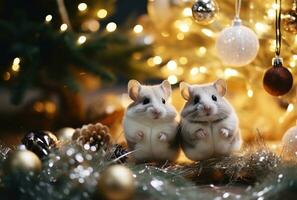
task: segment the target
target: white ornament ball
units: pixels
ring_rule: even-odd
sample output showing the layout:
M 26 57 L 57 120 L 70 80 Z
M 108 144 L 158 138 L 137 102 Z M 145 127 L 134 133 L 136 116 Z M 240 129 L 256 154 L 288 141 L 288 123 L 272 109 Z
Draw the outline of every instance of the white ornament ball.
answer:
M 241 25 L 240 21 L 235 21 L 232 26 L 224 29 L 219 35 L 216 42 L 216 47 L 219 58 L 222 60 L 223 64 L 233 67 L 238 67 L 246 65 L 250 63 L 254 60 L 257 55 L 259 48 L 259 42 L 256 34 L 252 30 L 245 26 Z
M 287 130 L 287 131 L 284 135 L 282 139 L 283 151 L 283 153 L 286 159 L 287 158 L 292 159 L 296 159 L 297 157 L 297 126 L 295 126 Z

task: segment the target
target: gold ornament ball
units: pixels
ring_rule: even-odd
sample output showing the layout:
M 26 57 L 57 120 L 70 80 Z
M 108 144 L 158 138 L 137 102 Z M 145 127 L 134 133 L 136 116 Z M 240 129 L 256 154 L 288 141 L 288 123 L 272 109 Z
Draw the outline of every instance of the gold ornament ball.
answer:
M 35 175 L 40 173 L 42 164 L 41 161 L 36 154 L 30 151 L 26 150 L 17 150 L 17 151 L 10 154 L 5 162 L 4 169 L 5 173 L 10 174 L 21 174 L 25 175 L 33 173 Z
M 297 126 L 295 126 L 287 130 L 287 131 L 284 135 L 282 139 L 283 151 L 284 157 L 288 159 L 297 159 Z
M 66 127 L 64 128 L 63 128 L 59 130 L 58 130 L 56 134 L 58 138 L 61 142 L 65 142 L 73 140 L 72 139 L 72 137 L 75 131 L 76 130 L 70 127 Z
M 203 25 L 207 25 L 213 22 L 215 19 L 218 13 L 219 9 L 217 4 L 215 0 L 198 0 L 193 4 L 192 9 L 192 14 L 195 21 L 199 24 Z
M 106 169 L 102 174 L 99 179 L 98 184 L 99 193 L 106 199 L 109 200 L 126 200 L 131 199 L 134 193 L 135 189 L 135 184 L 133 174 L 131 170 L 124 166 L 120 165 L 113 165 Z

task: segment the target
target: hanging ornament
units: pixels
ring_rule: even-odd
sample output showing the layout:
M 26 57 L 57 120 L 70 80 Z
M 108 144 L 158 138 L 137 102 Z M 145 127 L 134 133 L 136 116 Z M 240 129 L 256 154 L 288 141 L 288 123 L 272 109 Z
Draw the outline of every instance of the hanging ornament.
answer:
M 49 155 L 50 151 L 54 148 L 57 147 L 58 141 L 58 140 L 55 135 L 48 131 L 32 131 L 27 134 L 26 134 L 22 140 L 22 144 L 24 144 L 26 148 L 27 149 L 33 152 L 39 156 L 39 158 L 42 158 Z
M 285 158 L 290 159 L 296 159 L 297 157 L 297 125 L 293 127 L 292 127 L 285 132 L 287 133 L 284 134 L 282 139 L 283 153 L 285 157 Z
M 37 174 L 41 171 L 41 162 L 37 155 L 32 152 L 25 149 L 20 149 L 8 155 L 8 157 L 4 164 L 4 170 L 6 174 L 16 175 L 20 175 L 20 177 L 23 175 L 28 175 L 32 173 L 36 175 Z
M 109 128 L 107 126 L 100 124 L 102 123 L 98 123 L 96 124 L 92 124 L 84 125 L 81 129 L 77 129 L 74 133 L 72 139 L 74 140 L 80 145 L 88 149 L 90 147 L 92 151 L 92 147 L 96 150 L 100 150 L 100 149 L 104 150 L 111 145 L 111 137 L 109 132 Z
M 291 90 L 293 83 L 293 78 L 291 73 L 287 68 L 283 67 L 283 61 L 281 57 L 280 58 L 281 44 L 281 0 L 279 0 L 279 6 L 276 10 L 275 30 L 276 40 L 275 58 L 273 58 L 272 63 L 272 67 L 265 72 L 263 80 L 264 89 L 270 94 L 274 96 L 280 96 L 285 94 Z M 275 1 L 278 6 L 278 0 L 275 0 Z
M 192 9 L 192 14 L 195 21 L 199 24 L 203 25 L 207 25 L 213 22 L 215 19 L 219 11 L 219 9 L 218 5 L 215 0 L 198 0 L 193 4 Z
M 294 0 L 293 6 L 291 10 L 284 12 L 282 16 L 282 22 L 284 26 L 284 30 L 285 30 L 293 34 L 297 34 L 297 0 Z
M 64 142 L 71 141 L 72 139 L 72 137 L 75 131 L 76 130 L 70 127 L 66 127 L 64 128 L 63 128 L 59 130 L 58 130 L 56 134 L 59 140 L 59 141 Z
M 259 42 L 256 34 L 251 29 L 247 27 L 242 25 L 241 20 L 239 15 L 240 15 L 241 0 L 236 0 L 236 14 L 235 18 L 231 27 L 226 28 L 220 32 L 216 42 L 216 47 L 218 56 L 226 66 L 227 65 L 234 67 L 238 67 L 246 65 L 250 63 L 254 60 L 257 55 L 259 48 Z
M 125 200 L 132 199 L 135 189 L 135 183 L 132 171 L 126 167 L 121 165 L 113 165 L 106 169 L 102 174 L 99 179 L 98 184 L 99 193 L 106 199 L 111 200 Z

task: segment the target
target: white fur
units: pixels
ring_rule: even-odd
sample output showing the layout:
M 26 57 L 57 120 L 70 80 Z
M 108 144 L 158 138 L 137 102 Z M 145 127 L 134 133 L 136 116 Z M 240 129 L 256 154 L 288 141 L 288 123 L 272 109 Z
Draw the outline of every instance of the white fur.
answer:
M 215 156 L 226 155 L 239 150 L 241 146 L 241 138 L 238 123 L 237 115 L 229 102 L 223 97 L 226 91 L 226 85 L 220 80 L 212 84 L 198 85 L 182 85 L 181 90 L 182 94 L 188 101 L 182 111 L 181 125 L 182 147 L 186 155 L 189 159 L 197 161 L 207 159 Z M 207 116 L 206 112 L 201 109 L 205 106 L 211 109 L 210 113 Z M 195 104 L 193 99 L 199 94 L 200 99 L 199 103 Z M 217 101 L 212 100 L 212 95 L 217 96 Z
M 130 96 L 134 101 L 128 108 L 125 114 L 123 122 L 125 136 L 129 146 L 129 149 L 134 151 L 132 155 L 136 162 L 170 160 L 172 161 L 176 159 L 179 150 L 177 145 L 173 145 L 177 142 L 176 139 L 178 123 L 176 120 L 177 113 L 175 108 L 167 101 L 171 94 L 171 88 L 169 83 L 164 81 L 161 85 L 147 86 L 140 85 L 137 81 L 131 80 L 128 85 L 128 91 Z M 159 118 L 154 118 L 153 110 L 156 110 L 160 112 Z M 150 103 L 144 105 L 142 102 L 145 97 L 150 99 Z M 166 100 L 165 104 L 162 103 L 162 99 Z

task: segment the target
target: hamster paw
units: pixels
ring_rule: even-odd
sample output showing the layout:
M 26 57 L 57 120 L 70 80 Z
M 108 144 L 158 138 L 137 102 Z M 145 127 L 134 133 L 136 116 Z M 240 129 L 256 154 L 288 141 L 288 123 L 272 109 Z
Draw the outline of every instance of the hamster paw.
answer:
M 194 139 L 202 139 L 206 138 L 207 134 L 207 132 L 203 129 L 199 129 L 195 132 L 194 133 Z
M 225 128 L 220 129 L 220 132 L 219 132 L 221 136 L 225 137 L 223 138 L 228 138 L 232 137 L 232 133 L 227 129 Z
M 159 140 L 163 142 L 166 142 L 167 140 L 167 134 L 163 132 L 162 131 L 159 135 Z
M 138 131 L 140 132 L 137 132 L 135 138 L 137 142 L 141 141 L 144 137 L 144 133 L 142 131 Z

